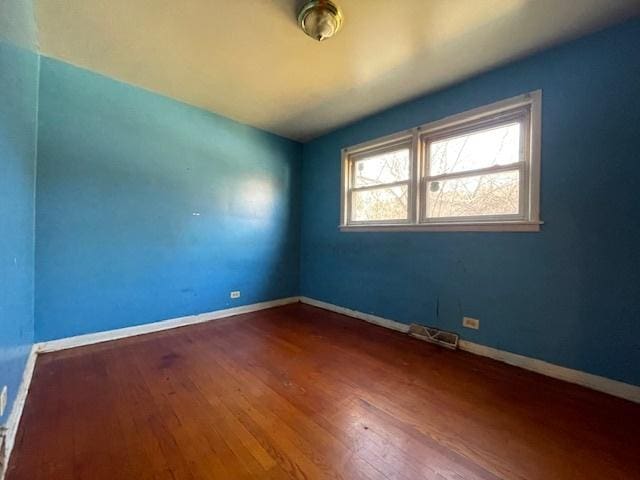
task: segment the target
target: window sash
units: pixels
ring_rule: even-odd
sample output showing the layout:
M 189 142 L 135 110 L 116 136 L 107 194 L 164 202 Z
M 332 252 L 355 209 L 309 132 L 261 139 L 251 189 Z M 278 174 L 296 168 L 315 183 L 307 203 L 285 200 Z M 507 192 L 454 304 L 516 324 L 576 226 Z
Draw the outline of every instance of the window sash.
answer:
M 415 161 L 414 139 L 405 135 L 390 142 L 357 151 L 348 156 L 346 164 L 347 171 L 343 173 L 347 179 L 346 194 L 344 201 L 344 214 L 347 225 L 402 225 L 415 223 L 414 214 L 412 203 L 416 195 L 416 190 L 414 186 L 417 175 Z M 382 220 L 353 220 L 353 192 L 381 189 L 407 185 L 407 218 Z M 407 149 L 409 153 L 409 178 L 405 180 L 355 187 L 355 164 L 370 157 L 400 150 Z
M 411 199 L 410 190 L 410 180 L 395 182 L 394 183 L 378 185 L 370 187 L 365 187 L 355 188 L 350 190 L 348 199 L 349 205 L 349 218 L 352 225 L 377 225 L 388 224 L 392 225 L 403 224 L 409 224 L 413 222 L 410 216 L 411 211 L 410 206 Z M 407 186 L 407 218 L 401 218 L 378 220 L 353 220 L 353 194 L 357 192 L 376 190 L 379 190 L 392 187 L 397 187 L 399 186 Z
M 449 127 L 445 127 L 434 132 L 421 135 L 422 167 L 422 176 L 420 180 L 420 190 L 419 194 L 420 210 L 419 224 L 440 223 L 453 223 L 516 221 L 523 221 L 529 218 L 529 177 L 528 173 L 530 164 L 529 150 L 530 144 L 530 119 L 531 111 L 529 106 L 513 108 L 479 120 L 473 120 Z M 464 178 L 493 173 L 507 172 L 510 171 L 519 171 L 518 214 L 477 215 L 442 217 L 428 217 L 429 208 L 427 186 L 430 181 L 444 181 L 449 179 Z M 430 176 L 430 145 L 435 142 L 484 131 L 518 122 L 520 129 L 519 161 L 512 163 L 435 175 Z
M 351 227 L 374 230 L 379 227 L 382 232 L 387 226 L 389 230 L 424 230 L 446 231 L 449 224 L 452 231 L 538 231 L 540 223 L 539 217 L 541 91 L 535 91 L 462 113 L 418 127 L 350 147 L 342 150 L 342 181 L 340 207 L 340 227 L 347 230 Z M 429 181 L 440 181 L 510 171 L 519 171 L 519 191 L 518 214 L 441 217 L 427 217 L 428 196 L 427 187 Z M 512 123 L 520 123 L 520 157 L 518 162 L 429 176 L 429 166 L 428 147 L 432 142 L 485 130 Z M 352 221 L 353 192 L 393 187 L 394 186 L 407 186 L 407 219 Z M 410 171 L 408 180 L 355 187 L 354 170 L 355 162 L 377 155 L 407 147 L 410 157 Z
M 434 177 L 424 177 L 421 187 L 422 198 L 424 201 L 423 215 L 420 220 L 421 224 L 437 223 L 435 224 L 446 223 L 491 222 L 504 221 L 521 221 L 526 219 L 526 206 L 528 197 L 523 193 L 526 166 L 526 162 L 519 162 L 516 164 L 511 164 L 503 166 L 497 166 L 500 168 L 491 167 L 462 172 L 456 172 L 456 174 L 442 175 Z M 440 217 L 430 217 L 427 215 L 428 209 L 428 197 L 427 186 L 430 181 L 441 181 L 449 179 L 455 179 L 472 177 L 488 173 L 515 172 L 513 171 L 519 171 L 519 190 L 518 213 L 514 214 L 475 215 Z
M 383 188 L 388 188 L 398 186 L 409 185 L 412 180 L 408 179 L 407 180 L 395 181 L 397 182 L 382 183 L 373 185 L 369 185 L 358 187 L 354 187 L 350 188 L 350 192 L 354 192 L 372 190 Z
M 427 181 L 436 181 L 474 176 L 493 173 L 498 173 L 508 171 L 517 170 L 522 167 L 526 167 L 526 161 L 519 161 L 513 163 L 501 165 L 496 165 L 488 167 L 460 171 L 451 173 L 432 176 L 424 176 L 423 179 Z

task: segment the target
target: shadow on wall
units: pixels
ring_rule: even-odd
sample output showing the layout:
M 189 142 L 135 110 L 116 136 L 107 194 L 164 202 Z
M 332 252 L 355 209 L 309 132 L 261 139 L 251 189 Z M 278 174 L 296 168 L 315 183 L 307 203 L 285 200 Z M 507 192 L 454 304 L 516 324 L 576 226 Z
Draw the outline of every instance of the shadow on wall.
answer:
M 43 59 L 40 111 L 36 266 L 36 339 L 40 341 L 117 328 L 297 295 L 298 261 L 298 180 L 301 145 L 116 81 L 49 59 Z M 230 290 L 241 290 L 241 298 L 232 302 L 229 297 Z
M 0 389 L 6 385 L 8 394 L 7 408 L 0 420 L 0 425 L 6 425 L 22 380 L 24 370 L 34 337 L 33 301 L 34 297 L 34 213 L 36 122 L 39 60 L 37 53 L 16 45 L 9 27 L 19 29 L 25 12 L 19 17 L 16 2 L 2 2 L 0 6 Z M 24 37 L 20 42 L 28 43 Z

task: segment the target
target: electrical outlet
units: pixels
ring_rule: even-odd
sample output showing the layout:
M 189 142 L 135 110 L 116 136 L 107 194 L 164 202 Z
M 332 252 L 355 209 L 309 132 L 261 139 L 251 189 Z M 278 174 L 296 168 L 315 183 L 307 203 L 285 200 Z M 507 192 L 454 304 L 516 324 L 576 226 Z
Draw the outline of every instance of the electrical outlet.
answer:
M 462 323 L 464 327 L 477 330 L 480 328 L 480 320 L 474 318 L 468 317 L 463 317 L 463 321 Z
M 2 390 L 0 394 L 0 417 L 3 415 L 7 404 L 8 388 L 6 385 L 2 387 Z
M 230 297 L 231 299 L 235 299 L 240 298 L 240 291 L 231 291 L 230 293 Z

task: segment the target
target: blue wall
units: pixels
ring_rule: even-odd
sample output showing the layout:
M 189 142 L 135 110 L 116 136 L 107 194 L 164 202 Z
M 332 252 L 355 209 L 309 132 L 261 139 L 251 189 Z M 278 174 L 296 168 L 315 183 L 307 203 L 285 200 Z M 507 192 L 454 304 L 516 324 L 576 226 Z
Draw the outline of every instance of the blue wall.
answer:
M 299 144 L 125 84 L 43 57 L 41 69 L 38 148 L 38 181 L 36 243 L 36 339 L 40 341 L 105 330 L 297 295 L 299 258 L 299 191 L 302 148 Z M 238 289 L 243 293 L 239 300 L 229 300 L 229 291 Z
M 301 145 L 125 84 L 43 57 L 39 76 L 37 55 L 0 43 L 0 223 L 0 375 L 13 400 L 33 336 L 33 235 L 36 116 L 39 107 L 35 285 L 35 339 L 40 341 L 117 328 L 294 295 L 304 295 L 408 323 L 417 321 L 456 331 L 472 341 L 640 385 L 640 220 L 640 134 L 640 21 L 634 21 L 491 72 L 435 94 L 399 106 L 306 144 Z M 339 233 L 340 148 L 538 88 L 543 89 L 542 214 L 545 224 L 541 233 Z M 459 329 L 462 314 L 482 319 L 479 332 Z M 229 300 L 229 290 L 242 290 L 240 300 Z
M 39 56 L 0 38 L 0 387 L 8 385 L 9 401 L 4 416 L 0 418 L 0 424 L 4 424 L 11 410 L 22 376 L 28 353 L 33 342 L 34 330 L 33 304 L 34 266 L 34 216 L 36 127 Z
M 640 21 L 634 21 L 490 72 L 448 89 L 398 106 L 304 145 L 301 277 L 301 293 L 310 297 L 407 323 L 420 322 L 459 332 L 464 339 L 635 384 L 640 382 Z M 540 233 L 342 233 L 338 231 L 341 148 L 535 89 L 543 89 L 542 199 L 541 212 L 545 225 Z M 481 319 L 481 328 L 478 332 L 460 328 L 463 314 Z

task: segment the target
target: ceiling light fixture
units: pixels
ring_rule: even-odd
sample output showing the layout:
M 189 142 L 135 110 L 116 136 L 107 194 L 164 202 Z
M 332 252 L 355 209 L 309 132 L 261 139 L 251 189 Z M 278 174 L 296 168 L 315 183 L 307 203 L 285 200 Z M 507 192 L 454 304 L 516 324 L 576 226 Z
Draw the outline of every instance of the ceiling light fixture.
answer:
M 309 36 L 318 41 L 322 41 L 331 37 L 338 32 L 342 24 L 343 18 L 341 10 L 332 2 L 328 0 L 308 0 L 302 7 L 298 15 L 298 22 L 302 30 Z

